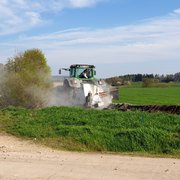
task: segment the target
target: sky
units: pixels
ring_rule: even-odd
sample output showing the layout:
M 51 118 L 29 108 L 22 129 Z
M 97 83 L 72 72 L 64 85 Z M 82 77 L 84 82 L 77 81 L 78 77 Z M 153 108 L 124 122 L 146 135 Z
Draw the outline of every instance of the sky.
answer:
M 51 68 L 53 75 L 58 75 L 59 68 L 68 67 L 72 64 L 95 64 L 98 77 L 102 78 L 137 73 L 170 74 L 180 72 L 180 0 L 152 0 L 148 1 L 144 0 L 0 0 L 0 63 L 6 64 L 8 58 L 14 57 L 15 55 L 28 49 L 37 48 L 41 50 L 45 54 L 48 64 Z

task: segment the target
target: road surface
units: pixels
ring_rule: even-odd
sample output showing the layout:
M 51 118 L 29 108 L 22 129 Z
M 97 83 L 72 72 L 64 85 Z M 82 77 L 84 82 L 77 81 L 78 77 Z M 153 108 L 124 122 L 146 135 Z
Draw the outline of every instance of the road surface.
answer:
M 53 179 L 69 180 L 73 179 L 74 180 L 90 179 L 97 180 L 120 180 L 118 179 L 125 180 L 143 180 L 147 179 L 148 180 L 180 180 L 180 159 L 150 158 L 138 157 L 134 157 L 117 155 L 94 153 L 87 153 L 69 152 L 59 151 L 53 150 L 49 148 L 36 145 L 31 141 L 27 141 L 23 140 L 4 134 L 0 134 L 0 179 L 9 180 L 22 179 L 55 180 Z

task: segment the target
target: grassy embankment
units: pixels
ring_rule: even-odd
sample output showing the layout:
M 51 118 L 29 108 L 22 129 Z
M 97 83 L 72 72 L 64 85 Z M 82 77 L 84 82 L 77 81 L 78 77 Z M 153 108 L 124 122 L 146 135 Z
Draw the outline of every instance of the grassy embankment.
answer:
M 132 112 L 121 112 L 109 110 L 99 110 L 63 107 L 53 107 L 37 110 L 31 110 L 16 108 L 8 108 L 0 110 L 0 130 L 10 133 L 14 135 L 32 139 L 36 138 L 36 141 L 47 145 L 56 148 L 71 150 L 90 151 L 106 151 L 115 152 L 134 153 L 160 155 L 171 155 L 175 157 L 180 157 L 180 116 L 160 113 Z
M 120 87 L 120 100 L 115 102 L 123 103 L 138 104 L 147 104 L 168 105 L 180 105 L 180 83 L 160 83 L 155 86 L 157 87 L 146 88 L 142 88 L 142 83 L 133 83 L 132 85 L 124 87 Z

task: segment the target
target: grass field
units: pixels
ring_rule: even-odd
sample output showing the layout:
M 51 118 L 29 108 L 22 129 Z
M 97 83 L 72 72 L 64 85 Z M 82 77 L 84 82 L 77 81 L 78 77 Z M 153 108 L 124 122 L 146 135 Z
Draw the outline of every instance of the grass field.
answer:
M 119 94 L 120 99 L 118 102 L 124 103 L 137 104 L 148 104 L 167 105 L 180 105 L 180 88 L 128 88 L 122 87 L 124 88 L 120 88 L 120 96 Z
M 176 157 L 180 157 L 180 116 L 160 113 L 132 112 L 122 112 L 110 110 L 99 110 L 63 107 L 54 107 L 37 110 L 31 110 L 16 108 L 12 108 L 0 109 L 0 130 L 14 135 L 32 139 L 36 138 L 36 141 L 47 145 L 56 148 L 72 150 L 91 151 L 103 151 L 120 152 L 158 154 L 169 154 Z
M 132 85 L 124 87 L 120 87 L 119 97 L 120 97 L 119 101 L 114 101 L 117 102 L 123 103 L 138 104 L 147 104 L 168 105 L 180 105 L 180 83 L 162 83 L 157 86 L 158 87 L 146 88 L 142 88 L 142 83 L 133 83 Z
M 180 83 L 179 82 L 175 82 L 165 83 L 159 82 L 161 83 L 156 83 L 151 87 L 158 88 L 175 88 L 173 87 L 177 88 L 180 88 Z M 123 86 L 123 87 L 132 88 L 142 88 L 143 84 L 142 82 L 132 82 L 128 85 Z

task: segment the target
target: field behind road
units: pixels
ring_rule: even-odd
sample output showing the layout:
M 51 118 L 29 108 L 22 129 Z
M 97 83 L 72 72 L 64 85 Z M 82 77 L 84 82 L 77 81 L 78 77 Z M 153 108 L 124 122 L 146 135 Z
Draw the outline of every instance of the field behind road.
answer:
M 146 88 L 142 88 L 142 84 L 140 83 L 135 83 L 130 86 L 123 87 L 120 87 L 120 93 L 119 91 L 120 96 L 120 100 L 115 102 L 127 103 L 132 104 L 139 104 L 146 105 L 150 104 L 163 105 L 180 105 L 180 83 L 167 83 L 161 84 L 157 87 Z

